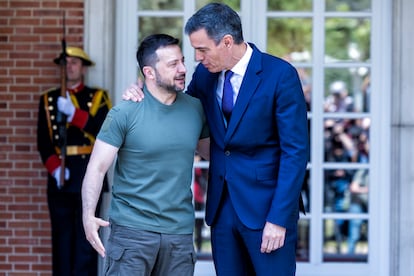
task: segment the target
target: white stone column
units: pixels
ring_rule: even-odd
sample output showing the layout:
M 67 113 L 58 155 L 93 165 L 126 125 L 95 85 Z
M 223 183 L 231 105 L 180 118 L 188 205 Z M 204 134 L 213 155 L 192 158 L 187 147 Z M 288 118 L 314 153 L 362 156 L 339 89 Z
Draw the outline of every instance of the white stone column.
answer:
M 393 0 L 393 71 L 392 98 L 392 139 L 391 143 L 392 151 L 391 181 L 390 182 L 392 195 L 391 224 L 391 235 L 390 239 L 391 249 L 390 255 L 391 261 L 390 275 L 414 275 L 414 236 L 413 232 L 414 218 L 414 116 L 413 108 L 414 100 L 414 75 L 413 71 L 414 59 L 414 53 L 413 49 L 414 41 L 414 19 L 413 15 L 414 7 L 414 1 L 410 0 Z
M 109 91 L 111 97 L 113 98 L 114 94 L 114 64 L 115 34 L 114 30 L 115 22 L 115 0 L 85 0 L 84 29 L 84 46 L 85 50 L 90 56 L 93 61 L 97 64 L 89 69 L 86 79 L 86 83 L 91 86 L 96 86 L 101 87 Z
M 95 63 L 95 66 L 89 68 L 85 81 L 88 86 L 93 86 L 100 87 L 108 91 L 114 105 L 115 93 L 114 89 L 115 77 L 114 73 L 115 69 L 114 62 L 115 64 L 115 33 L 114 29 L 115 25 L 115 0 L 85 0 L 84 4 L 85 8 L 84 13 L 84 49 Z M 108 219 L 108 210 L 111 197 L 109 193 L 104 193 L 101 208 L 101 218 Z M 109 228 L 100 229 L 101 238 L 105 246 L 109 233 Z M 98 275 L 103 275 L 104 262 L 102 258 L 98 256 Z M 109 185 L 112 185 L 112 169 L 108 172 L 109 176 Z

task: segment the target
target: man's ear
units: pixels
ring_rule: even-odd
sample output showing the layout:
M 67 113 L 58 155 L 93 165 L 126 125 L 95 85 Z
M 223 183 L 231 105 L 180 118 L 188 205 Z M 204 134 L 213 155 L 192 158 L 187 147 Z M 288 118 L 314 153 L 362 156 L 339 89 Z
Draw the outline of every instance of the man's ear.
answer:
M 229 34 L 225 35 L 223 38 L 223 42 L 226 48 L 228 48 L 232 47 L 232 46 L 234 42 L 233 37 Z
M 155 73 L 152 67 L 148 66 L 144 66 L 143 69 L 143 73 L 145 78 L 154 79 L 155 77 Z

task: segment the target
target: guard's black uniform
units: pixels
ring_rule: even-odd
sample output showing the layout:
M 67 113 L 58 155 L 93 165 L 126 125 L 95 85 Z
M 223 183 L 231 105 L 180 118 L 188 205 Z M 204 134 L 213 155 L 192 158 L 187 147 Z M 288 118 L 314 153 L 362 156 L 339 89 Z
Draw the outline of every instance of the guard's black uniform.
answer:
M 37 145 L 42 161 L 48 172 L 48 184 L 47 191 L 52 230 L 53 264 L 53 275 L 57 276 L 70 275 L 97 275 L 97 253 L 86 239 L 83 228 L 82 219 L 81 186 L 95 138 L 111 106 L 110 100 L 106 91 L 85 86 L 81 83 L 76 89 L 70 92 L 71 98 L 76 110 L 72 122 L 67 124 L 67 150 L 65 164 L 70 172 L 70 177 L 61 189 L 57 188 L 56 179 L 50 174 L 61 164 L 60 155 L 60 140 L 57 121 L 57 100 L 60 94 L 60 88 L 49 90 L 41 96 L 39 104 L 38 126 L 37 131 Z M 99 205 L 96 210 L 99 212 Z

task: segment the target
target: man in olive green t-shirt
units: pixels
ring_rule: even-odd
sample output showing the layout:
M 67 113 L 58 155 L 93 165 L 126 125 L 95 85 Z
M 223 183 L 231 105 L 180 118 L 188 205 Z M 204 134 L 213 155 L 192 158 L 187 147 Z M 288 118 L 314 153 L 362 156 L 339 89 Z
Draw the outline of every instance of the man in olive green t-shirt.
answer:
M 144 39 L 137 52 L 137 59 L 145 79 L 144 88 L 145 100 L 139 103 L 127 101 L 122 102 L 110 110 L 97 138 L 83 183 L 82 193 L 83 203 L 83 223 L 87 239 L 100 255 L 107 258 L 105 272 L 109 275 L 138 275 L 193 275 L 195 259 L 193 241 L 194 213 L 191 186 L 194 155 L 199 139 L 208 138 L 208 130 L 202 106 L 199 100 L 182 93 L 185 86 L 185 72 L 184 59 L 178 44 L 178 40 L 167 35 L 150 35 Z M 106 251 L 98 234 L 99 227 L 108 226 L 109 222 L 95 217 L 95 209 L 102 184 L 103 176 L 116 158 L 109 216 L 111 227 L 111 231 Z

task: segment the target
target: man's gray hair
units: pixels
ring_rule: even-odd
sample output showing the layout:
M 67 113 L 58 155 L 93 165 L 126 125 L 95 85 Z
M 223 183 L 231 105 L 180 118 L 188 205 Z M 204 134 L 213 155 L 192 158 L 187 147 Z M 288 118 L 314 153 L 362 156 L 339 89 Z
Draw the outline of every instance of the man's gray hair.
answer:
M 198 10 L 187 22 L 185 26 L 185 32 L 188 36 L 199 30 L 204 29 L 206 32 L 209 38 L 213 39 L 217 46 L 225 35 L 229 34 L 233 37 L 235 44 L 240 44 L 244 42 L 241 21 L 239 15 L 227 5 L 219 3 L 211 3 Z

